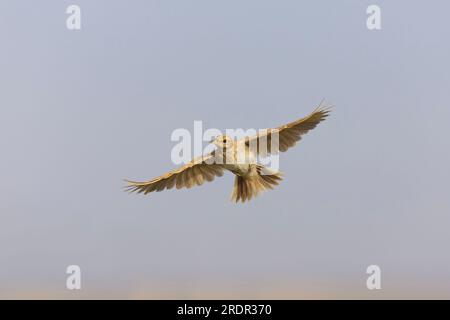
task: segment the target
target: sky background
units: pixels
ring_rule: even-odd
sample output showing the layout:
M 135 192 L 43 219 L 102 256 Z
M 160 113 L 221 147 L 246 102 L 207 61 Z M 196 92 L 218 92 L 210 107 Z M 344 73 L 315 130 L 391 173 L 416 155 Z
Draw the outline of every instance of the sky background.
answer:
M 272 0 L 184 1 L 5 1 L 0 1 L 0 298 L 374 298 L 450 298 L 450 200 L 449 196 L 450 164 L 450 52 L 449 1 L 276 1 Z M 233 204 L 229 200 L 233 185 L 232 173 L 201 187 L 142 196 L 123 193 L 123 178 L 142 180 L 152 178 L 174 168 L 169 155 L 175 143 L 169 137 L 176 128 L 193 129 L 193 120 L 202 120 L 205 128 L 268 128 L 289 122 L 310 113 L 323 98 L 335 107 L 330 117 L 279 160 L 285 178 L 279 187 L 245 204 Z M 67 265 L 78 264 L 82 270 L 82 291 L 72 292 L 65 287 Z M 72 32 L 66 28 L 66 7 L 72 3 L 81 6 L 82 30 Z M 372 3 L 381 6 L 382 30 L 370 32 L 366 26 L 366 7 Z M 366 267 L 372 264 L 380 265 L 382 290 L 366 290 Z

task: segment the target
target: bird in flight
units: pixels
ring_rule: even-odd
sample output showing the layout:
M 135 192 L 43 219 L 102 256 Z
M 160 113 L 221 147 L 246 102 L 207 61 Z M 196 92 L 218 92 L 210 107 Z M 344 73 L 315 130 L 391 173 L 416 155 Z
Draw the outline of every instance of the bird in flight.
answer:
M 154 191 L 158 192 L 176 187 L 177 190 L 184 187 L 189 188 L 197 185 L 201 185 L 206 181 L 213 181 L 215 177 L 221 177 L 226 169 L 236 175 L 231 200 L 235 202 L 243 202 L 248 201 L 257 196 L 260 192 L 272 189 L 282 180 L 282 174 L 274 171 L 257 163 L 258 156 L 264 157 L 286 151 L 297 144 L 307 132 L 313 129 L 328 116 L 331 108 L 321 106 L 305 117 L 277 128 L 264 130 L 253 136 L 235 140 L 226 135 L 221 135 L 212 141 L 217 148 L 212 152 L 194 159 L 187 164 L 181 167 L 149 181 L 139 182 L 124 180 L 127 182 L 126 191 L 147 194 Z

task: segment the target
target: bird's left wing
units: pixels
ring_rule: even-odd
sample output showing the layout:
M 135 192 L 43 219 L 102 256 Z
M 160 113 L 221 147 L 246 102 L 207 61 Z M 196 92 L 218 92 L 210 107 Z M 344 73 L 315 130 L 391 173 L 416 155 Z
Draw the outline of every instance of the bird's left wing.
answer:
M 181 167 L 154 179 L 144 182 L 137 182 L 125 180 L 128 184 L 125 188 L 131 192 L 143 193 L 146 194 L 155 191 L 159 192 L 165 189 L 170 189 L 174 187 L 178 189 L 185 187 L 190 188 L 196 185 L 201 185 L 206 181 L 212 181 L 217 176 L 219 177 L 223 175 L 223 165 L 214 162 L 215 155 L 212 153 L 208 155 L 199 157 L 193 160 L 189 163 Z
M 257 154 L 264 157 L 270 154 L 276 154 L 280 152 L 284 152 L 295 145 L 302 137 L 305 134 L 314 128 L 329 115 L 331 108 L 320 106 L 309 115 L 296 121 L 290 123 L 273 129 L 268 129 L 254 136 L 244 138 L 247 146 L 251 148 L 254 147 Z M 276 144 L 272 142 L 274 137 L 278 137 L 278 143 Z M 272 149 L 275 144 L 275 148 L 273 151 Z

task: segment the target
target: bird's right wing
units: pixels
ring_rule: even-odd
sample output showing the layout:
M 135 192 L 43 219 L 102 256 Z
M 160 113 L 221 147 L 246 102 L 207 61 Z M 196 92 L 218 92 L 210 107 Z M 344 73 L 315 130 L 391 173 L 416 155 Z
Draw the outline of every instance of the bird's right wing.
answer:
M 190 188 L 196 185 L 201 185 L 206 181 L 212 181 L 217 176 L 219 177 L 223 175 L 223 165 L 214 162 L 215 155 L 212 152 L 211 154 L 194 159 L 189 163 L 179 168 L 169 172 L 161 176 L 151 180 L 143 182 L 139 182 L 124 180 L 129 184 L 125 187 L 128 191 L 146 194 L 155 191 L 159 192 L 165 189 L 170 189 L 174 187 L 178 189 L 185 187 Z

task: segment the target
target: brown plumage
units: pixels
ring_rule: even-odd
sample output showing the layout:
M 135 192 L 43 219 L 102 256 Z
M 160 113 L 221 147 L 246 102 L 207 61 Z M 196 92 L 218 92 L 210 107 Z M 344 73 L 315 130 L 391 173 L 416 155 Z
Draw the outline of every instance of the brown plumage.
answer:
M 256 171 L 256 173 L 252 175 L 244 176 L 236 175 L 234 183 L 234 186 L 231 198 L 232 201 L 237 202 L 241 201 L 243 202 L 248 201 L 257 196 L 260 192 L 273 189 L 273 187 L 279 184 L 282 179 L 282 175 L 280 172 L 272 173 L 261 171 L 266 171 L 269 169 L 259 165 L 255 165 L 252 167 L 252 171 Z
M 177 169 L 171 171 L 157 178 L 144 182 L 125 181 L 129 184 L 125 187 L 128 191 L 146 194 L 174 188 L 190 188 L 197 185 L 201 185 L 206 181 L 211 181 L 223 175 L 224 170 L 230 171 L 236 175 L 231 200 L 237 202 L 250 200 L 263 191 L 273 189 L 282 179 L 281 172 L 272 172 L 268 169 L 256 163 L 258 156 L 265 157 L 269 155 L 287 151 L 301 140 L 302 136 L 314 128 L 329 115 L 330 109 L 320 106 L 306 117 L 274 129 L 270 129 L 257 135 L 236 141 L 227 136 L 218 136 L 213 143 L 219 148 L 209 154 L 195 159 L 189 163 Z M 246 152 L 245 163 L 239 162 L 239 152 Z M 272 151 L 272 141 L 273 137 L 278 137 L 279 142 Z
M 223 174 L 223 166 L 215 164 L 207 164 L 209 159 L 213 158 L 214 154 L 211 154 L 205 157 L 200 157 L 193 160 L 189 163 L 179 168 L 169 172 L 157 178 L 144 182 L 137 182 L 125 180 L 129 185 L 125 187 L 127 191 L 147 194 L 154 191 L 158 192 L 167 189 L 171 189 L 176 186 L 176 190 L 185 187 L 190 188 L 196 185 L 201 185 L 206 181 L 213 181 L 216 176 L 221 177 Z

